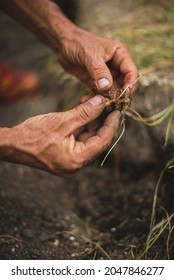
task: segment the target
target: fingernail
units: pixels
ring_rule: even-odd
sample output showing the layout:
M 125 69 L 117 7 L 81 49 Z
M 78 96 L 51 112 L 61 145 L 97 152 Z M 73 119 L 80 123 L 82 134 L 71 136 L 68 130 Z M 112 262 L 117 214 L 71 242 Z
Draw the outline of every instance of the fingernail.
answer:
M 97 96 L 92 97 L 94 98 L 89 99 L 89 101 L 88 102 L 92 104 L 92 105 L 96 107 L 97 106 L 101 105 L 103 102 L 102 98 L 101 97 L 97 95 Z
M 108 86 L 109 84 L 110 86 L 110 83 L 108 79 L 106 78 L 100 78 L 102 79 L 98 80 L 98 85 L 100 89 L 102 89 Z

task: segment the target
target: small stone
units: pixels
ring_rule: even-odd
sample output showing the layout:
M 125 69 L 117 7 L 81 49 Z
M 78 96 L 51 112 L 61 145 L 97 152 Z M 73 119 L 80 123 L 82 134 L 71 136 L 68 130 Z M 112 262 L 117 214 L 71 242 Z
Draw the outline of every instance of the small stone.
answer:
M 72 252 L 71 257 L 76 257 L 80 255 L 77 253 L 73 253 Z
M 72 241 L 76 240 L 75 239 L 75 237 L 74 236 L 70 236 L 69 240 L 70 239 Z
M 55 241 L 54 239 L 53 245 L 57 247 L 59 244 L 60 243 L 58 239 L 56 239 Z

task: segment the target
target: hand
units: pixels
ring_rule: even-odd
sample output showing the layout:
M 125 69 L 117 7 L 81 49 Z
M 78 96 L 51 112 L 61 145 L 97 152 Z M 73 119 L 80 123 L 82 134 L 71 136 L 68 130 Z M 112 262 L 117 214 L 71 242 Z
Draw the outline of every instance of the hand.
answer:
M 99 126 L 97 119 L 105 107 L 105 102 L 102 96 L 98 95 L 84 103 L 79 105 L 71 110 L 61 113 L 51 113 L 30 118 L 21 124 L 12 128 L 11 146 L 14 151 L 13 156 L 13 162 L 20 163 L 47 171 L 65 178 L 69 178 L 75 175 L 80 168 L 88 163 L 107 148 L 110 144 L 119 126 L 119 112 L 112 112 L 106 119 L 103 125 Z
M 60 55 L 59 53 L 58 59 L 62 66 L 68 71 L 79 79 L 88 83 L 91 87 L 96 89 L 100 92 L 109 90 L 112 87 L 119 89 L 122 88 L 124 89 L 130 85 L 134 84 L 134 83 L 138 76 L 138 71 L 129 54 L 124 45 L 118 41 L 101 38 L 91 33 L 85 31 L 77 27 L 72 33 L 72 37 L 65 37 L 61 42 Z M 135 86 L 131 86 L 131 95 L 135 90 Z
M 134 83 L 138 76 L 137 69 L 124 45 L 118 41 L 101 38 L 76 26 L 63 15 L 56 4 L 49 0 L 26 1 L 18 0 L 8 0 L 4 1 L 0 1 L 0 6 L 6 11 L 36 34 L 39 38 L 54 50 L 58 55 L 59 61 L 65 69 L 80 79 L 88 83 L 91 87 L 96 89 L 100 92 L 109 90 L 114 85 L 114 89 L 124 89 L 133 83 Z M 130 95 L 134 92 L 136 86 L 132 86 Z
M 5 1 L 0 1 L 0 6 L 6 11 L 36 34 L 39 38 L 49 46 L 56 52 L 59 53 L 58 57 L 59 61 L 65 69 L 80 79 L 88 83 L 100 92 L 110 90 L 114 83 L 114 88 L 127 88 L 130 84 L 134 83 L 138 76 L 137 69 L 124 45 L 118 41 L 110 40 L 99 37 L 78 27 L 68 20 L 61 12 L 56 4 L 49 0 L 26 1 L 20 0 L 7 0 Z M 135 89 L 134 85 L 131 90 L 132 94 Z

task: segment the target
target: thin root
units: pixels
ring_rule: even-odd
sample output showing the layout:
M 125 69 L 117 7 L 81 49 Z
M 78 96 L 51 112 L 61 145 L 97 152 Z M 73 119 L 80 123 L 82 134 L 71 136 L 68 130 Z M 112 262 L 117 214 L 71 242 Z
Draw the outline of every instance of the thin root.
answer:
M 101 168 L 103 166 L 108 156 L 120 140 L 122 137 L 125 131 L 125 121 L 124 114 L 122 114 L 122 119 L 120 124 L 120 128 L 122 128 L 120 133 L 118 137 L 107 153 L 104 158 L 101 164 Z

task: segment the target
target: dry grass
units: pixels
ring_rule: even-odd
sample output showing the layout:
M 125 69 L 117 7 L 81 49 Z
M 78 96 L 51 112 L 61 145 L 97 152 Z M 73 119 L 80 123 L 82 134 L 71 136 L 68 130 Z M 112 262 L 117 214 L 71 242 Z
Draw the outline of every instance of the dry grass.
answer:
M 84 244 L 90 244 L 92 247 L 87 246 L 83 252 L 74 254 L 74 256 L 84 255 L 84 256 L 93 254 L 93 259 L 97 258 L 96 257 L 97 251 L 106 259 L 111 260 L 111 257 L 109 255 L 103 248 L 100 244 L 100 242 L 96 242 L 89 238 L 83 235 L 76 233 L 78 232 L 68 231 L 58 231 L 54 233 L 47 239 L 49 239 L 57 235 L 64 235 L 64 236 L 68 235 L 73 236 L 83 243 Z
M 165 65 L 168 63 L 173 61 L 174 65 L 174 47 L 173 49 L 174 41 L 174 27 L 173 23 L 164 24 L 155 26 L 148 26 L 145 28 L 135 28 L 137 27 L 125 28 L 119 29 L 116 34 L 112 34 L 111 37 L 114 39 L 119 38 L 128 48 L 133 58 L 136 63 L 139 70 L 154 66 L 156 67 Z

